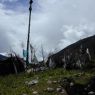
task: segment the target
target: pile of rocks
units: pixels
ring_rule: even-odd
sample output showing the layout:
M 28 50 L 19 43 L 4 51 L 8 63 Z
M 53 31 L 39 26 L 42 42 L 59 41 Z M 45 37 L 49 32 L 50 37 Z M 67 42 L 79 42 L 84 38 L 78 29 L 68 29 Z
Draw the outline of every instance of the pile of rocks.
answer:
M 72 78 L 65 78 L 61 80 L 60 83 L 63 88 L 66 89 L 66 90 L 68 94 L 69 95 L 95 95 L 95 78 L 93 78 L 89 81 L 90 82 L 84 85 L 76 83 L 75 82 Z

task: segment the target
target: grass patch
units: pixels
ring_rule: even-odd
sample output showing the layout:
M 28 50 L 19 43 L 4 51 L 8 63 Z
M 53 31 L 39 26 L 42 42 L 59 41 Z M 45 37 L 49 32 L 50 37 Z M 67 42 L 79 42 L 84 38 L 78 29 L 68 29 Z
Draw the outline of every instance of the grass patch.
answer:
M 43 91 L 48 87 L 53 87 L 55 89 L 59 86 L 58 82 L 57 84 L 47 84 L 47 81 L 50 80 L 55 80 L 57 81 L 61 79 L 62 78 L 67 77 L 71 77 L 78 83 L 83 84 L 87 83 L 89 79 L 95 75 L 95 73 L 90 71 L 83 72 L 83 75 L 79 76 L 76 76 L 80 73 L 82 72 L 80 71 L 72 70 L 68 71 L 64 70 L 62 68 L 60 69 L 48 70 L 48 71 L 33 73 L 29 74 L 23 73 L 16 75 L 10 75 L 3 77 L 2 75 L 0 78 L 0 95 L 23 95 L 24 93 L 28 95 L 32 95 L 33 90 L 34 91 L 38 91 L 40 95 L 61 95 L 56 92 L 50 93 Z M 30 81 L 34 79 L 35 79 L 38 78 L 39 82 L 38 84 L 31 87 L 26 86 L 25 83 L 26 81 Z

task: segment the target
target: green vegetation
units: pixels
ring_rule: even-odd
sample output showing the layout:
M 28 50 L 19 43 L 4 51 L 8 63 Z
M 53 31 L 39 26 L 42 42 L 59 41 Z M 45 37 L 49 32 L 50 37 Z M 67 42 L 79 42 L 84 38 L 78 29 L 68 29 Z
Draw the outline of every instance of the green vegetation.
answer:
M 50 70 L 42 72 L 31 73 L 29 74 L 23 73 L 16 75 L 1 76 L 0 79 L 0 95 L 22 95 L 26 94 L 29 95 L 34 95 L 32 94 L 34 90 L 35 91 L 36 91 L 41 95 L 62 95 L 60 94 L 59 94 L 55 91 L 51 93 L 50 93 L 44 90 L 48 87 L 53 87 L 55 89 L 59 86 L 61 85 L 58 83 L 51 84 L 47 83 L 48 80 L 55 81 L 57 81 L 65 77 L 71 77 L 78 83 L 83 84 L 87 83 L 89 79 L 95 75 L 95 73 L 91 71 L 82 72 L 81 74 L 81 71 L 72 70 L 68 71 L 61 69 L 53 69 L 55 70 Z M 30 87 L 25 84 L 25 82 L 33 80 L 34 79 L 38 79 L 39 82 L 37 82 L 39 83 Z

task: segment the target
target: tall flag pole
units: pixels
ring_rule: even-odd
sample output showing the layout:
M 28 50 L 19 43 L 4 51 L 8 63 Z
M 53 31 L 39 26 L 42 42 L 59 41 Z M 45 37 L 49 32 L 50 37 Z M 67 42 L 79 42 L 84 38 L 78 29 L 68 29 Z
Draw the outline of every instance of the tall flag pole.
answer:
M 30 37 L 30 29 L 31 21 L 31 17 L 32 5 L 33 1 L 31 0 L 30 0 L 29 5 L 30 3 L 29 10 L 29 19 L 28 32 L 27 45 L 27 50 L 26 63 L 28 67 L 29 64 L 29 49 Z

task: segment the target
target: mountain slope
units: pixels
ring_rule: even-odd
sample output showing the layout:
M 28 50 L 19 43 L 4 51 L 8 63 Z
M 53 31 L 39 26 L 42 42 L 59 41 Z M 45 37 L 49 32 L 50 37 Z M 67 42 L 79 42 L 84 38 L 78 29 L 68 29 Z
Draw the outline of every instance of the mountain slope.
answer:
M 56 67 L 61 67 L 65 65 L 63 64 L 68 65 L 69 65 L 69 66 L 73 64 L 74 65 L 75 64 L 76 65 L 79 60 L 81 63 L 80 62 L 81 66 L 84 61 L 84 64 L 88 62 L 89 62 L 90 59 L 93 60 L 95 59 L 95 34 L 94 36 L 88 37 L 78 41 L 68 46 L 62 50 L 55 54 L 51 56 L 50 56 L 49 60 L 51 57 L 52 61 L 56 64 Z

